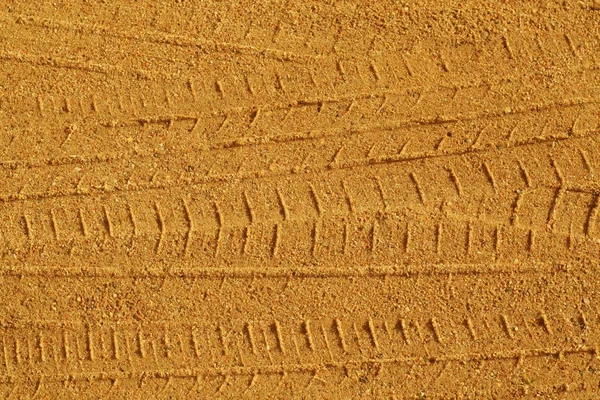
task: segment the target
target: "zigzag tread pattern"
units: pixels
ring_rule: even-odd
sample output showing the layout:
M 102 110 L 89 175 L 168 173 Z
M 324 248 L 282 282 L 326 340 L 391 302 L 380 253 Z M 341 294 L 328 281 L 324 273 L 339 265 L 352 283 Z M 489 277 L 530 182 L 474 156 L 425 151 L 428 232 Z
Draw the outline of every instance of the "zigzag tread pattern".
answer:
M 376 103 L 375 110 L 388 112 L 394 108 L 405 109 L 405 100 L 411 104 L 424 102 L 419 107 L 442 103 L 449 99 L 458 101 L 460 110 L 473 107 L 473 100 L 494 104 L 507 98 L 506 86 L 512 86 L 513 90 L 522 88 L 523 83 L 514 82 L 519 79 L 534 83 L 523 72 L 499 71 L 500 80 L 490 81 L 490 71 L 483 71 L 480 77 L 473 78 L 474 65 L 464 69 L 471 77 L 466 81 L 440 67 L 443 79 L 431 78 L 428 72 L 419 72 L 403 69 L 408 81 L 400 83 L 395 73 L 385 79 L 372 60 L 368 65 L 343 67 L 338 61 L 324 61 L 314 66 L 301 68 L 282 66 L 262 69 L 275 71 L 267 76 L 251 76 L 257 69 L 253 67 L 232 71 L 225 77 L 203 71 L 203 77 L 209 81 L 200 81 L 192 76 L 178 78 L 173 82 L 143 83 L 124 90 L 120 79 L 112 89 L 103 81 L 97 85 L 91 81 L 86 91 L 79 87 L 75 93 L 38 93 L 28 98 L 25 106 L 21 92 L 8 97 L 4 103 L 14 108 L 14 113 L 31 112 L 34 119 L 28 128 L 35 132 L 35 127 L 50 122 L 56 130 L 75 129 L 92 115 L 102 113 L 114 123 L 116 115 L 128 115 L 124 123 L 138 120 L 142 123 L 153 122 L 172 124 L 179 117 L 192 123 L 188 130 L 204 120 L 193 113 L 199 108 L 222 103 L 220 110 L 247 106 L 250 110 L 242 114 L 258 115 L 256 102 L 268 104 L 282 103 L 287 110 L 281 110 L 286 117 L 294 111 L 306 109 L 304 102 L 300 108 L 289 106 L 310 88 L 310 98 L 316 98 L 312 105 L 321 110 L 324 103 L 353 110 L 355 101 L 370 103 Z M 76 68 L 77 61 L 71 60 L 58 61 L 51 56 L 27 55 L 9 51 L 2 58 L 18 62 L 38 64 L 43 67 L 64 65 L 65 68 Z M 577 62 L 558 78 L 573 80 L 564 86 L 569 87 L 576 82 L 580 83 L 579 93 L 589 90 L 589 85 L 581 84 L 581 75 L 595 76 L 596 64 L 582 63 L 580 58 L 570 54 Z M 59 22 L 39 21 L 34 17 L 21 16 L 16 18 L 17 26 L 33 21 L 51 28 L 71 30 Z M 72 142 L 81 138 L 67 134 L 52 146 L 65 147 L 73 154 Z M 30 79 L 32 84 L 49 75 L 43 71 L 26 75 L 21 84 Z M 338 94 L 333 102 L 328 99 L 319 99 L 319 93 L 332 90 Z M 414 60 L 414 65 L 427 65 L 432 56 L 427 52 L 421 58 Z M 485 68 L 504 64 L 480 59 L 475 65 Z M 28 134 L 6 139 L 14 149 Z M 439 82 L 441 87 L 431 93 L 431 100 L 427 88 L 431 80 Z M 87 66 L 93 71 L 114 70 L 97 63 Z M 236 118 L 225 118 L 231 129 L 236 128 Z M 73 78 L 73 88 L 82 80 L 79 76 Z M 530 40 L 540 49 L 540 38 Z M 78 49 L 93 47 L 93 45 L 76 45 Z M 249 124 L 245 115 L 238 123 Z M 566 44 L 574 42 L 570 35 L 568 40 L 563 38 Z M 406 85 L 416 88 L 404 93 Z M 90 28 L 86 30 L 105 30 L 109 28 Z M 121 50 L 126 55 L 136 51 Z M 47 49 L 50 45 L 42 44 L 41 49 Z M 222 71 L 225 67 L 217 66 L 216 71 Z M 445 114 L 445 110 L 437 110 L 437 114 Z M 104 140 L 104 146 L 114 142 Z M 565 49 L 573 53 L 569 44 Z M 62 83 L 69 78 L 61 76 Z M 481 50 L 482 54 L 495 54 Z M 504 103 L 501 109 L 511 106 Z M 144 73 L 137 71 L 135 77 Z M 412 75 L 421 76 L 413 80 Z M 222 120 L 216 124 L 221 128 Z M 235 78 L 228 82 L 228 76 Z M 36 37 L 46 37 L 37 33 Z M 298 115 L 297 119 L 306 120 Z M 134 34 L 122 34 L 127 37 Z
M 2 383 L 13 391 L 70 390 L 85 383 L 85 388 L 93 390 L 122 390 L 132 384 L 129 390 L 157 391 L 157 395 L 164 395 L 170 385 L 202 393 L 212 392 L 219 396 L 231 396 L 251 390 L 281 389 L 282 381 L 291 375 L 301 393 L 310 393 L 310 386 L 314 384 L 322 390 L 349 389 L 365 383 L 374 390 L 384 390 L 386 380 L 398 373 L 406 374 L 399 384 L 407 392 L 416 393 L 419 389 L 432 395 L 452 394 L 457 388 L 452 380 L 453 372 L 469 377 L 470 391 L 489 394 L 499 390 L 480 377 L 501 374 L 504 388 L 499 393 L 520 394 L 587 391 L 597 384 L 599 378 L 593 374 L 597 364 L 597 346 L 584 338 L 594 338 L 598 315 L 590 315 L 581 310 L 571 315 L 553 315 L 541 310 L 529 315 L 488 315 L 484 318 L 467 317 L 452 321 L 449 317 L 379 319 L 375 318 L 359 319 L 304 320 L 292 323 L 248 321 L 237 327 L 160 324 L 145 326 L 96 326 L 88 324 L 44 322 L 3 328 L 1 335 L 3 348 Z M 23 381 L 20 371 L 28 370 L 32 364 L 37 369 Z M 214 367 L 203 367 L 204 359 L 213 359 Z M 425 373 L 432 378 L 427 381 L 418 380 L 418 376 Z M 471 351 L 465 353 L 462 341 L 466 341 Z M 572 341 L 571 346 L 564 343 L 564 335 Z
M 598 266 L 600 255 L 600 141 L 600 7 L 593 0 L 512 5 L 502 1 L 418 4 L 389 2 L 256 1 L 239 4 L 199 0 L 94 2 L 58 0 L 40 3 L 17 0 L 0 6 L 0 157 L 0 398 L 225 398 L 385 398 L 389 399 L 508 398 L 593 398 L 600 389 Z
M 535 250 L 535 238 L 554 237 L 571 249 L 577 242 L 594 244 L 598 231 L 597 198 L 598 188 L 592 174 L 595 162 L 588 150 L 596 146 L 594 137 L 572 135 L 565 126 L 565 136 L 526 139 L 521 147 L 461 153 L 411 157 L 408 153 L 396 159 L 370 157 L 362 163 L 345 161 L 337 152 L 334 161 L 325 163 L 314 178 L 304 170 L 291 169 L 289 177 L 272 170 L 264 173 L 245 172 L 236 162 L 233 166 L 238 173 L 203 176 L 193 170 L 174 181 L 169 175 L 174 168 L 144 172 L 145 182 L 136 181 L 135 170 L 125 176 L 126 182 L 111 180 L 71 179 L 69 192 L 59 187 L 69 182 L 53 181 L 44 193 L 29 193 L 26 185 L 4 199 L 4 244 L 7 250 L 76 240 L 101 246 L 108 239 L 125 248 L 131 240 L 156 241 L 155 255 L 170 250 L 172 255 L 193 254 L 202 246 L 216 257 L 226 248 L 245 257 L 251 254 L 277 259 L 275 243 L 287 247 L 296 236 L 313 255 L 324 254 L 315 245 L 321 245 L 325 236 L 334 242 L 323 247 L 332 255 L 352 254 L 354 250 L 375 254 L 382 251 L 393 254 L 390 243 L 400 237 L 402 251 L 409 254 L 415 232 L 411 225 L 418 222 L 435 227 L 435 239 L 423 234 L 431 228 L 419 228 L 420 247 L 435 241 L 435 251 L 445 257 L 444 248 L 457 248 L 445 242 L 450 239 L 460 243 L 462 235 L 451 234 L 452 230 L 466 231 L 465 254 L 478 253 L 472 246 L 485 245 L 492 253 L 499 251 L 507 232 L 528 231 L 528 251 Z M 343 236 L 342 244 L 331 247 L 339 234 Z M 438 217 L 426 216 L 426 210 L 437 210 Z M 538 159 L 525 156 L 535 149 Z M 194 182 L 194 176 L 200 175 L 203 183 Z M 414 211 L 415 204 L 422 210 L 420 215 Z M 170 246 L 160 245 L 164 239 Z M 356 247 L 361 241 L 369 244 Z

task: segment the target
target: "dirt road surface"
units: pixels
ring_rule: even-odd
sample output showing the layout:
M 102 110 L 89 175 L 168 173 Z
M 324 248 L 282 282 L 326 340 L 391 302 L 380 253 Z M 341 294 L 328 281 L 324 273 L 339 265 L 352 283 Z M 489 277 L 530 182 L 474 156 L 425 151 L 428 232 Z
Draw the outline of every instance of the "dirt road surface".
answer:
M 505 399 L 521 398 L 590 399 L 600 397 L 600 106 L 600 4 L 596 1 L 270 1 L 63 1 L 6 0 L 0 8 L 0 397 L 12 399 Z

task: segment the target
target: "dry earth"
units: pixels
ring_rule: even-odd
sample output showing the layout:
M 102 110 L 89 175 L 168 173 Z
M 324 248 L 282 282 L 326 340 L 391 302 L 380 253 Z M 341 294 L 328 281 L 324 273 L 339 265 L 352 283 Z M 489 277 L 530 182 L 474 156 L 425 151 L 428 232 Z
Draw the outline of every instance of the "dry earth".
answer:
M 377 399 L 524 398 L 593 399 L 600 395 L 600 281 L 596 275 L 600 268 L 600 3 L 592 1 L 271 1 L 62 1 L 4 0 L 0 8 L 0 397 L 14 399 L 173 399 L 180 398 Z

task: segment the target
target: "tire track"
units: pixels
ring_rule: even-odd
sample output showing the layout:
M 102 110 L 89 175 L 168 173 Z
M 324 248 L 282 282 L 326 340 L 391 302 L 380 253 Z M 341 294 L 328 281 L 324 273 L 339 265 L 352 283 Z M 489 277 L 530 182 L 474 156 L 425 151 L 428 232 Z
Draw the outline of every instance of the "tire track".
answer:
M 0 58 L 0 272 L 0 398 L 256 398 L 268 393 L 277 398 L 452 398 L 593 397 L 600 385 L 598 358 L 599 320 L 597 286 L 600 187 L 597 179 L 600 25 L 595 7 L 585 2 L 535 5 L 484 4 L 468 0 L 451 13 L 447 4 L 332 3 L 259 0 L 250 5 L 191 0 L 171 2 L 121 0 L 110 4 L 60 0 L 38 4 L 17 0 L 0 8 Z
M 404 89 L 400 91 L 378 91 L 339 96 L 295 99 L 291 102 L 269 103 L 257 106 L 227 108 L 210 112 L 181 114 L 169 109 L 163 114 L 139 114 L 144 112 L 134 107 L 132 116 L 126 117 L 127 110 L 120 95 L 115 108 L 126 114 L 118 118 L 103 118 L 95 113 L 100 107 L 95 97 L 79 98 L 79 108 L 84 111 L 85 120 L 69 116 L 71 112 L 64 113 L 65 107 L 71 111 L 74 106 L 69 104 L 75 99 L 58 102 L 62 117 L 53 122 L 51 117 L 49 128 L 56 132 L 36 141 L 37 160 L 28 162 L 17 160 L 4 161 L 4 165 L 13 167 L 21 163 L 26 166 L 60 162 L 52 159 L 58 151 L 59 159 L 96 157 L 114 150 L 116 144 L 125 152 L 143 146 L 139 151 L 154 152 L 162 145 L 174 151 L 184 151 L 189 146 L 200 151 L 272 143 L 284 143 L 302 140 L 316 140 L 349 135 L 371 129 L 382 131 L 421 125 L 430 125 L 498 117 L 505 117 L 556 108 L 590 105 L 579 125 L 590 125 L 593 114 L 592 105 L 596 97 L 593 81 L 586 89 L 567 101 L 562 97 L 555 103 L 546 99 L 534 103 L 530 93 L 526 101 L 497 97 L 485 82 L 465 86 Z M 15 133 L 7 140 L 4 151 L 13 153 L 22 148 L 31 146 L 32 136 Z M 33 138 L 41 134 L 38 124 L 48 125 L 48 118 L 33 117 Z M 46 114 L 46 100 L 40 97 L 34 106 Z M 520 90 L 518 86 L 508 84 L 507 90 Z M 142 97 L 142 109 L 150 107 Z M 166 106 L 170 101 L 168 93 L 164 93 Z M 185 99 L 190 96 L 189 92 L 178 98 Z M 493 102 L 494 108 L 490 109 L 486 102 Z M 580 97 L 588 92 L 591 97 Z M 88 154 L 91 148 L 95 149 L 93 154 Z M 411 104 L 410 108 L 405 108 L 405 103 Z M 346 110 L 340 114 L 340 107 Z M 440 141 L 438 147 L 445 143 Z
M 495 115 L 469 117 L 406 121 L 400 121 L 385 125 L 357 127 L 349 131 L 337 131 L 350 137 L 339 140 L 333 135 L 330 146 L 321 146 L 321 154 L 313 149 L 313 141 L 329 136 L 327 132 L 310 132 L 306 135 L 292 135 L 292 143 L 286 148 L 278 145 L 271 151 L 273 144 L 263 141 L 237 146 L 233 150 L 214 148 L 212 153 L 200 154 L 198 161 L 190 162 L 180 172 L 179 179 L 191 184 L 198 184 L 230 180 L 243 180 L 258 177 L 304 173 L 308 168 L 312 172 L 320 170 L 349 169 L 387 164 L 410 163 L 430 159 L 484 153 L 497 146 L 506 146 L 514 149 L 532 144 L 555 143 L 569 140 L 573 137 L 585 137 L 593 134 L 598 125 L 597 117 L 594 113 L 593 100 L 580 103 L 566 102 L 555 109 L 555 105 L 543 106 Z M 4 161 L 4 168 L 22 168 L 27 170 L 19 174 L 9 173 L 11 180 L 17 181 L 20 175 L 29 173 L 34 167 L 61 166 L 81 165 L 80 170 L 87 164 L 102 164 L 118 162 L 123 159 L 121 168 L 127 168 L 133 154 L 140 158 L 136 169 L 141 169 L 153 153 L 138 148 L 115 156 L 107 154 L 89 158 L 73 156 L 29 162 Z M 544 125 L 539 132 L 526 133 L 515 141 L 514 128 L 541 117 L 552 117 L 554 113 L 563 117 L 572 118 L 572 122 L 560 122 L 552 128 L 553 135 L 547 135 L 548 126 Z M 178 156 L 164 158 L 160 167 L 155 166 L 150 182 L 135 182 L 131 177 L 137 172 L 129 167 L 131 176 L 117 186 L 129 186 L 141 188 L 171 187 L 175 182 L 156 186 L 155 177 L 159 171 L 173 171 L 172 160 L 179 160 Z M 422 127 L 439 130 L 435 136 L 429 134 L 429 148 L 422 146 L 428 142 L 421 140 L 421 147 L 414 153 L 406 148 L 412 148 L 413 135 L 420 135 Z M 275 158 L 265 158 L 262 154 L 258 162 L 259 167 L 253 171 L 251 166 L 257 163 L 245 153 L 244 146 L 261 146 L 264 154 L 274 153 Z M 21 186 L 18 194 L 4 194 L 3 201 L 7 202 L 39 198 L 54 197 L 43 192 L 27 196 Z M 83 180 L 94 180 L 94 176 L 80 173 L 76 184 L 67 193 L 55 194 L 60 196 L 81 194 L 80 185 Z M 220 168 L 222 153 L 239 156 L 237 162 L 229 161 L 229 171 Z M 448 142 L 448 131 L 465 130 L 452 140 L 458 144 L 441 146 L 442 141 Z M 197 173 L 185 174 L 191 169 L 196 170 L 203 165 L 210 165 L 209 169 L 204 168 L 204 176 Z M 482 144 L 481 139 L 486 128 L 493 141 Z M 390 149 L 390 131 L 395 135 L 396 146 Z M 488 125 L 502 123 L 497 132 L 492 131 Z M 474 128 L 480 130 L 475 138 L 469 136 Z M 585 127 L 579 126 L 582 119 L 589 119 Z M 43 174 L 46 181 L 45 171 L 33 170 L 35 174 Z M 281 155 L 284 150 L 290 151 L 289 157 Z M 214 171 L 220 169 L 222 174 L 215 176 Z M 294 158 L 298 164 L 289 164 Z M 15 186 L 7 181 L 7 187 Z M 573 112 L 572 117 L 564 112 Z M 277 166 L 277 161 L 286 163 Z M 240 174 L 242 165 L 245 170 Z M 160 143 L 154 154 L 160 149 Z M 471 118 L 476 126 L 471 125 Z M 509 122 L 503 123 L 506 118 Z
M 411 305 L 415 310 L 401 310 L 384 316 L 359 316 L 347 311 L 331 309 L 325 317 L 260 317 L 256 319 L 248 315 L 230 321 L 198 324 L 186 318 L 186 322 L 179 321 L 119 324 L 70 321 L 30 320 L 2 325 L 3 361 L 1 365 L 3 382 L 33 385 L 42 380 L 51 386 L 56 382 L 58 387 L 66 380 L 133 380 L 137 383 L 146 378 L 204 377 L 227 377 L 247 376 L 243 387 L 269 384 L 268 376 L 294 375 L 321 376 L 326 389 L 340 382 L 326 378 L 329 373 L 346 375 L 350 384 L 359 384 L 360 371 L 374 367 L 378 372 L 367 379 L 374 385 L 385 384 L 387 374 L 395 374 L 398 368 L 408 374 L 401 387 L 411 391 L 419 389 L 434 393 L 452 393 L 459 388 L 448 381 L 454 370 L 475 381 L 492 371 L 505 371 L 500 376 L 507 390 L 521 390 L 525 378 L 531 392 L 560 388 L 563 383 L 572 390 L 587 380 L 581 375 L 576 382 L 562 373 L 554 373 L 557 367 L 584 371 L 596 362 L 595 332 L 598 328 L 598 317 L 593 299 L 580 306 L 580 292 L 547 301 L 541 308 L 515 306 L 512 294 L 506 291 L 492 313 L 486 310 L 485 299 L 467 301 L 461 294 L 475 289 L 493 293 L 506 284 L 491 276 L 483 283 L 478 276 L 478 289 L 469 286 L 475 277 L 452 276 L 453 280 L 430 281 L 428 291 L 443 287 L 443 298 L 430 305 Z M 560 282 L 574 278 L 568 273 L 547 274 L 542 271 L 508 287 L 515 292 L 543 284 L 547 296 L 560 289 Z M 437 308 L 442 300 L 464 304 L 443 315 Z M 419 372 L 414 369 L 428 371 L 432 379 L 429 383 L 414 381 L 411 375 Z M 421 289 L 398 286 L 391 280 L 391 287 L 408 292 Z M 554 309 L 552 303 L 566 302 L 568 309 Z M 36 366 L 36 373 L 28 373 L 24 382 L 22 373 L 30 370 L 32 364 Z M 213 366 L 207 368 L 202 366 L 205 359 L 213 359 Z M 470 389 L 490 390 L 483 383 Z M 540 276 L 552 277 L 549 284 L 539 280 Z M 598 378 L 588 375 L 587 384 Z M 547 365 L 539 369 L 538 362 Z
M 282 10 L 276 10 L 277 15 L 264 26 L 267 19 L 263 13 L 253 15 L 249 10 L 220 10 L 216 13 L 203 15 L 206 19 L 199 27 L 196 20 L 193 29 L 173 31 L 174 26 L 167 26 L 152 33 L 134 34 L 120 33 L 119 37 L 138 40 L 153 40 L 173 37 L 180 38 L 175 44 L 195 42 L 183 34 L 192 31 L 201 37 L 209 37 L 210 33 L 226 29 L 231 29 L 229 37 L 237 37 L 229 44 L 238 50 L 252 49 L 256 46 L 273 46 L 271 52 L 285 52 L 291 49 L 301 49 L 301 56 L 310 57 L 318 56 L 345 55 L 348 48 L 354 49 L 354 57 L 358 58 L 388 48 L 393 51 L 400 49 L 407 45 L 407 38 L 402 38 L 400 33 L 386 30 L 387 37 L 370 32 L 364 35 L 365 26 L 353 25 L 358 21 L 333 7 L 322 5 L 330 19 L 324 26 L 313 21 L 294 22 L 285 20 L 291 18 Z M 570 26 L 571 30 L 566 33 L 558 30 L 550 32 L 526 31 L 497 34 L 485 44 L 495 50 L 486 56 L 500 56 L 506 61 L 522 59 L 526 56 L 541 58 L 550 56 L 558 59 L 568 57 L 579 61 L 590 55 L 592 44 L 584 32 Z M 36 11 L 30 15 L 10 16 L 22 23 L 34 24 L 49 28 L 92 32 L 98 34 L 116 34 L 114 15 L 106 19 L 94 14 L 89 15 L 93 22 L 89 24 L 73 23 L 66 21 L 53 21 Z M 456 66 L 452 51 L 437 51 L 433 52 L 440 69 L 449 70 Z M 181 22 L 197 19 L 199 10 L 172 8 L 163 12 L 176 14 Z M 136 15 L 133 11 L 128 13 L 120 6 L 118 12 L 120 17 L 130 19 Z M 120 26 L 149 26 L 139 22 L 125 23 Z M 297 35 L 296 29 L 306 30 L 303 37 Z M 237 15 L 250 26 L 238 26 L 240 20 Z M 470 8 L 468 13 L 477 14 L 480 10 Z M 294 5 L 295 10 L 299 8 L 306 12 L 305 6 Z M 214 14 L 219 14 L 219 22 L 215 23 Z M 309 14 L 296 13 L 303 19 Z M 210 4 L 207 8 L 217 8 Z M 311 48 L 316 45 L 322 48 Z
M 360 375 L 365 376 L 370 369 L 380 370 L 397 369 L 404 372 L 407 366 L 419 366 L 422 371 L 438 371 L 441 364 L 446 366 L 441 372 L 447 372 L 449 364 L 462 365 L 460 372 L 469 371 L 474 375 L 481 371 L 476 367 L 484 363 L 489 374 L 499 374 L 503 372 L 502 362 L 509 363 L 518 355 L 476 355 L 471 357 L 447 358 L 433 360 L 409 359 L 373 359 L 352 363 L 341 363 L 329 362 L 322 365 L 300 365 L 294 368 L 280 368 L 274 367 L 257 370 L 196 370 L 192 369 L 149 371 L 139 374 L 115 373 L 77 374 L 73 376 L 45 376 L 39 379 L 34 388 L 24 380 L 12 379 L 12 383 L 2 382 L 1 386 L 8 386 L 11 394 L 20 391 L 37 395 L 41 393 L 56 395 L 84 383 L 85 387 L 73 393 L 84 393 L 88 390 L 93 392 L 105 388 L 102 398 L 114 396 L 115 392 L 127 395 L 143 394 L 163 398 L 171 393 L 194 393 L 215 396 L 245 395 L 251 389 L 256 393 L 262 390 L 268 390 L 283 394 L 288 392 L 281 389 L 283 379 L 293 376 L 297 379 L 303 379 L 309 383 L 294 389 L 303 394 L 311 393 L 315 390 L 339 393 L 334 388 L 332 381 L 343 380 L 348 391 L 361 386 Z M 559 395 L 569 393 L 575 395 L 579 393 L 588 394 L 598 392 L 593 388 L 598 384 L 595 378 L 588 378 L 565 384 L 563 379 L 555 379 L 553 384 L 538 388 L 528 384 L 520 387 L 511 385 L 502 389 L 483 389 L 481 383 L 468 391 L 468 395 L 485 396 L 501 395 L 522 396 Z M 524 362 L 545 358 L 549 360 L 559 357 L 559 353 L 548 349 L 540 349 L 522 356 Z M 438 383 L 427 389 L 427 397 L 442 398 L 456 394 L 449 387 L 443 388 Z M 589 356 L 592 350 L 581 349 L 568 351 L 570 356 Z M 359 377 L 348 378 L 337 370 L 351 369 Z M 414 394 L 399 398 L 411 399 L 426 392 L 406 389 Z M 579 368 L 586 366 L 582 364 L 567 369 L 568 373 L 577 373 Z M 378 389 L 382 381 L 376 381 L 370 385 Z M 410 386 L 403 382 L 399 385 L 404 388 Z M 270 381 L 281 382 L 276 385 Z
M 510 213 L 504 223 L 516 224 L 524 199 L 536 201 L 535 193 L 542 193 L 546 190 L 554 190 L 554 197 L 545 223 L 546 227 L 555 229 L 558 210 L 565 208 L 565 203 L 556 203 L 557 195 L 568 198 L 575 196 L 589 197 L 590 204 L 580 206 L 575 203 L 576 207 L 584 207 L 586 218 L 585 222 L 579 222 L 578 230 L 590 235 L 594 228 L 595 205 L 594 198 L 597 187 L 590 178 L 589 171 L 591 164 L 588 156 L 583 157 L 581 152 L 582 146 L 576 143 L 585 143 L 584 147 L 592 143 L 584 136 L 573 136 L 567 125 L 565 136 L 560 135 L 556 138 L 540 138 L 536 136 L 519 144 L 513 144 L 514 148 L 508 148 L 514 167 L 504 172 L 510 174 L 501 180 L 510 184 L 502 188 L 502 193 L 498 193 L 490 167 L 490 161 L 485 161 L 489 156 L 493 160 L 502 160 L 504 150 L 499 153 L 492 151 L 477 150 L 482 154 L 474 153 L 474 149 L 467 147 L 466 153 L 460 152 L 455 154 L 449 153 L 413 156 L 405 155 L 391 157 L 368 158 L 362 162 L 345 162 L 338 160 L 336 155 L 333 162 L 328 161 L 321 166 L 326 176 L 334 176 L 346 170 L 365 167 L 374 172 L 372 179 L 380 183 L 377 193 L 370 187 L 368 197 L 377 199 L 377 210 L 388 207 L 390 201 L 386 193 L 389 189 L 381 186 L 378 169 L 390 171 L 390 167 L 395 165 L 401 177 L 408 168 L 414 186 L 418 169 L 428 170 L 432 167 L 448 170 L 454 173 L 440 175 L 441 182 L 436 184 L 440 188 L 444 187 L 439 183 L 452 184 L 452 188 L 445 189 L 446 196 L 450 193 L 452 199 L 466 190 L 465 184 L 458 181 L 457 171 L 463 174 L 472 169 L 477 170 L 482 168 L 479 173 L 487 179 L 472 184 L 483 185 L 484 191 L 486 186 L 491 188 L 495 196 L 502 196 L 510 201 Z M 227 186 L 232 182 L 240 182 L 244 185 L 252 184 L 253 180 L 270 180 L 269 176 L 276 177 L 283 175 L 267 162 L 264 168 L 275 172 L 247 172 L 228 175 L 214 176 L 200 175 L 200 179 L 194 181 L 194 174 L 180 175 L 178 181 L 161 182 L 161 169 L 156 169 L 148 174 L 145 182 L 141 182 L 131 179 L 136 170 L 130 170 L 125 182 L 84 178 L 81 174 L 71 179 L 72 188 L 66 192 L 55 186 L 57 182 L 51 182 L 48 191 L 37 194 L 28 194 L 25 187 L 17 186 L 19 193 L 4 198 L 4 202 L 27 202 L 31 200 L 48 200 L 81 196 L 93 198 L 103 193 L 132 193 L 143 191 L 181 187 L 181 183 L 202 190 L 203 185 L 221 182 Z M 534 169 L 532 173 L 524 162 L 515 152 L 520 146 L 525 151 L 533 146 L 549 149 L 550 168 Z M 574 153 L 583 163 L 582 167 L 569 171 L 570 176 L 577 173 L 580 177 L 569 183 L 559 176 L 561 171 L 557 169 L 558 162 L 552 153 L 561 148 L 562 158 L 567 157 L 572 159 Z M 283 177 L 289 173 L 303 175 L 307 171 L 294 167 L 284 171 Z M 315 195 L 313 190 L 310 200 L 305 197 L 304 203 L 309 209 L 314 207 Z M 404 194 L 399 198 L 409 202 L 413 195 L 404 188 Z M 423 203 L 425 196 L 421 191 L 417 190 L 417 201 Z M 457 161 L 456 168 L 449 167 L 447 161 Z M 169 166 L 163 169 L 165 175 L 174 168 Z M 287 213 L 280 207 L 275 209 L 278 216 L 280 212 Z M 239 171 L 239 164 L 233 162 L 233 169 Z M 533 186 L 532 182 L 533 178 L 542 182 Z M 516 199 L 510 193 L 516 191 L 520 192 Z M 115 166 L 116 170 L 123 171 L 124 166 Z M 310 170 L 311 175 L 316 172 L 318 177 L 321 172 Z M 282 195 L 279 191 L 278 202 L 281 202 Z M 315 167 L 313 163 L 304 168 Z M 556 180 L 547 178 L 556 175 Z M 520 174 L 514 175 L 515 168 Z M 467 201 L 475 200 L 467 197 Z M 298 149 L 292 148 L 293 153 Z M 10 172 L 13 178 L 15 173 Z M 91 186 L 93 181 L 98 182 Z M 576 163 L 570 166 L 575 167 Z M 338 149 L 335 154 L 339 154 Z M 502 208 L 497 209 L 502 212 Z
M 8 16 L 4 14 L 2 22 L 14 25 L 21 25 L 44 29 L 50 32 L 61 31 L 72 32 L 105 38 L 120 39 L 120 44 L 124 41 L 139 42 L 145 42 L 179 48 L 192 48 L 203 54 L 216 54 L 220 53 L 231 54 L 238 56 L 250 56 L 256 58 L 272 58 L 278 61 L 304 63 L 321 57 L 308 54 L 301 54 L 270 48 L 263 48 L 233 43 L 201 40 L 186 36 L 169 34 L 158 31 L 135 32 L 119 30 L 110 27 L 99 25 L 90 25 L 82 23 L 74 24 L 66 21 L 43 18 L 28 15 Z
M 267 221 L 249 224 L 242 215 L 228 214 L 222 225 L 190 204 L 198 229 L 191 234 L 185 221 L 184 210 L 160 206 L 169 213 L 162 231 L 158 222 L 153 201 L 143 202 L 131 199 L 127 203 L 137 205 L 130 210 L 108 206 L 106 213 L 84 205 L 83 212 L 88 234 L 84 235 L 78 220 L 62 219 L 71 216 L 76 218 L 81 207 L 64 207 L 58 213 L 58 237 L 52 228 L 50 215 L 26 214 L 26 219 L 14 213 L 8 214 L 2 247 L 3 258 L 6 266 L 2 274 L 15 275 L 46 273 L 65 274 L 118 274 L 122 273 L 167 276 L 174 273 L 200 277 L 216 277 L 256 275 L 322 274 L 357 276 L 387 274 L 385 265 L 408 265 L 398 270 L 411 274 L 426 273 L 430 269 L 422 264 L 466 263 L 475 265 L 479 263 L 510 263 L 515 260 L 567 263 L 578 259 L 593 260 L 598 250 L 595 238 L 569 232 L 550 232 L 519 225 L 507 225 L 498 221 L 484 220 L 448 213 L 432 213 L 425 208 L 420 215 L 399 210 L 384 214 L 362 211 L 352 214 L 335 214 L 315 220 Z M 146 260 L 172 265 L 168 270 L 150 267 Z M 100 266 L 80 269 L 73 267 L 97 259 Z M 332 268 L 321 271 L 317 266 L 324 263 Z M 195 267 L 196 263 L 209 264 L 210 268 Z M 54 267 L 44 268 L 50 262 Z M 277 252 L 273 247 L 277 239 Z M 124 200 L 116 199 L 116 205 Z

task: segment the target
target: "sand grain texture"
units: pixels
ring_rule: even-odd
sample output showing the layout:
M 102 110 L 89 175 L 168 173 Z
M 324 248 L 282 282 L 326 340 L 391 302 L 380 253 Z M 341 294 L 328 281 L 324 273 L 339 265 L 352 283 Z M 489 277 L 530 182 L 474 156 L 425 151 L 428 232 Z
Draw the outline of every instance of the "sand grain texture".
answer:
M 485 2 L 299 1 L 46 1 L 10 1 L 0 6 L 0 397 L 14 399 L 238 399 L 428 399 L 535 398 L 586 399 L 600 396 L 600 279 L 600 151 L 600 6 L 594 1 Z

